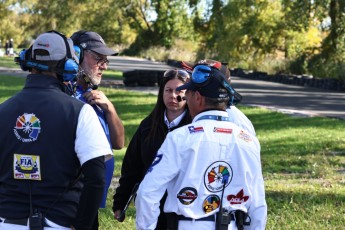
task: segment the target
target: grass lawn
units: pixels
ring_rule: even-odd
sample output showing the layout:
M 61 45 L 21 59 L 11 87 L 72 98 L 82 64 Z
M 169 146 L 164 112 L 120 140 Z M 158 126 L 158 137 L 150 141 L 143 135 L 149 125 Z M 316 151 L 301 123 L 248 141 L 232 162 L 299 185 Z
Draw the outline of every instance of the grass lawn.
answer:
M 268 212 L 267 229 L 282 229 L 287 230 L 296 229 L 345 229 L 345 121 L 341 120 L 315 117 L 311 118 L 294 117 L 264 109 L 240 106 L 241 110 L 251 119 L 256 129 L 257 135 L 261 144 L 261 153 L 266 192 L 266 198 L 268 205 Z M 157 96 L 141 93 L 131 92 L 119 89 L 111 89 L 100 87 L 113 103 L 124 123 L 126 132 L 126 146 L 127 146 L 139 123 L 150 111 L 155 103 Z M 113 191 L 108 194 L 107 208 L 100 210 L 100 229 L 135 229 L 135 210 L 133 204 L 128 211 L 126 219 L 123 223 L 119 223 L 113 219 L 111 208 Z M 24 78 L 0 76 L 0 103 L 21 89 L 24 83 Z M 116 163 L 114 176 L 119 177 L 121 164 L 126 148 L 115 152 Z

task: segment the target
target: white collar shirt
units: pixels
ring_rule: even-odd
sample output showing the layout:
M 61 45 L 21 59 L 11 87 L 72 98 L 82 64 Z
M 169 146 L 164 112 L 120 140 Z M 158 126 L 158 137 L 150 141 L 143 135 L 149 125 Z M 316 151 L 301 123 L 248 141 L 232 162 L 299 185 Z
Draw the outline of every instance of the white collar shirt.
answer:
M 136 229 L 155 229 L 160 211 L 159 206 L 161 198 L 167 189 L 168 195 L 164 207 L 164 212 L 173 212 L 193 219 L 197 219 L 216 214 L 219 210 L 219 206 L 222 195 L 223 182 L 226 182 L 222 202 L 223 207 L 230 211 L 237 210 L 247 211 L 252 223 L 245 229 L 265 229 L 267 214 L 267 205 L 265 199 L 264 182 L 262 174 L 260 155 L 260 145 L 258 139 L 253 135 L 231 122 L 227 112 L 212 110 L 197 114 L 192 123 L 174 130 L 168 134 L 139 188 L 135 202 L 136 208 Z M 182 229 L 214 229 L 214 221 L 180 221 L 186 227 Z M 232 222 L 227 229 L 237 229 Z
M 169 130 L 177 126 L 181 121 L 186 113 L 186 110 L 176 118 L 172 121 L 170 123 L 166 115 L 166 109 L 164 112 L 164 121 L 166 125 Z

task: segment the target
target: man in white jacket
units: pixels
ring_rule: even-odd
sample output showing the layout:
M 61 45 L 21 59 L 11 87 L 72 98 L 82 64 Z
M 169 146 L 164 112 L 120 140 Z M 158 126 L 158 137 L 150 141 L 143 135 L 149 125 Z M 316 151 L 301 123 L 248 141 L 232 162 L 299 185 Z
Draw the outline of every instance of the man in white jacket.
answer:
M 187 90 L 186 95 L 187 104 L 193 119 L 192 123 L 175 130 L 168 134 L 166 139 L 157 153 L 156 158 L 141 184 L 139 188 L 135 203 L 137 211 L 136 222 L 137 229 L 155 229 L 156 224 L 159 213 L 159 202 L 165 191 L 169 191 L 163 212 L 168 213 L 169 229 L 196 229 L 200 230 L 225 229 L 265 229 L 267 214 L 267 205 L 265 199 L 264 183 L 262 175 L 260 155 L 260 145 L 255 135 L 234 124 L 226 111 L 229 101 L 234 99 L 233 91 L 225 75 L 217 67 L 201 64 L 194 66 L 191 81 L 183 86 L 177 88 L 177 90 Z

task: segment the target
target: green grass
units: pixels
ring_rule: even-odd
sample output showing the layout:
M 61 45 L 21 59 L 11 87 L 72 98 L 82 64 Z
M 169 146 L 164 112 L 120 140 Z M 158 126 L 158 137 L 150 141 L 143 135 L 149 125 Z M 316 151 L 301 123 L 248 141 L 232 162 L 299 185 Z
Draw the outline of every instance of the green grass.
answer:
M 345 122 L 341 120 L 315 117 L 311 118 L 294 117 L 260 108 L 240 106 L 240 109 L 253 121 L 261 146 L 261 153 L 268 211 L 267 229 L 272 230 L 281 229 L 285 230 L 298 229 L 344 229 L 345 219 Z M 114 104 L 125 126 L 126 134 L 126 146 L 127 146 L 139 123 L 151 110 L 156 101 L 156 96 L 142 93 L 131 92 L 119 89 L 101 88 Z M 100 210 L 100 229 L 135 229 L 135 209 L 132 204 L 128 211 L 126 219 L 123 223 L 119 223 L 113 219 L 113 215 L 111 210 L 113 190 L 108 193 L 107 208 Z M 8 77 L 0 76 L 0 103 L 21 89 L 24 83 L 24 78 Z M 114 176 L 119 177 L 121 164 L 126 148 L 114 152 L 116 161 Z
M 3 67 L 15 68 L 19 68 L 21 67 L 14 62 L 14 57 L 2 56 L 4 57 L 0 57 L 0 66 Z
M 118 71 L 111 70 L 107 70 L 103 72 L 103 79 L 110 79 L 119 80 L 123 80 L 123 77 L 122 72 Z

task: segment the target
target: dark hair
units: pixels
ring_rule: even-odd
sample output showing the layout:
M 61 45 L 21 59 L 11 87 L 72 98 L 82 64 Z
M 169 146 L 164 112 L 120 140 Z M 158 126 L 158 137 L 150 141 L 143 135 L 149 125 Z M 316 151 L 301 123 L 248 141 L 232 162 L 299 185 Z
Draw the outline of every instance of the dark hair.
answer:
M 210 106 L 210 107 L 222 110 L 226 110 L 227 106 L 228 106 L 230 97 L 228 95 L 227 97 L 221 98 L 215 98 L 205 97 L 205 101 L 206 105 Z M 220 94 L 228 94 L 227 90 L 223 88 L 219 88 L 219 90 L 218 90 Z
M 175 79 L 177 79 L 184 83 L 189 79 L 184 76 L 179 75 L 179 70 L 172 70 L 176 73 L 167 75 L 168 71 L 165 72 L 165 76 L 160 79 L 159 88 L 156 105 L 152 111 L 149 116 L 151 117 L 154 122 L 152 124 L 149 134 L 146 139 L 147 142 L 149 139 L 154 140 L 158 132 L 158 130 L 161 130 L 163 134 L 165 125 L 164 120 L 164 112 L 166 109 L 163 99 L 164 88 L 168 81 Z

